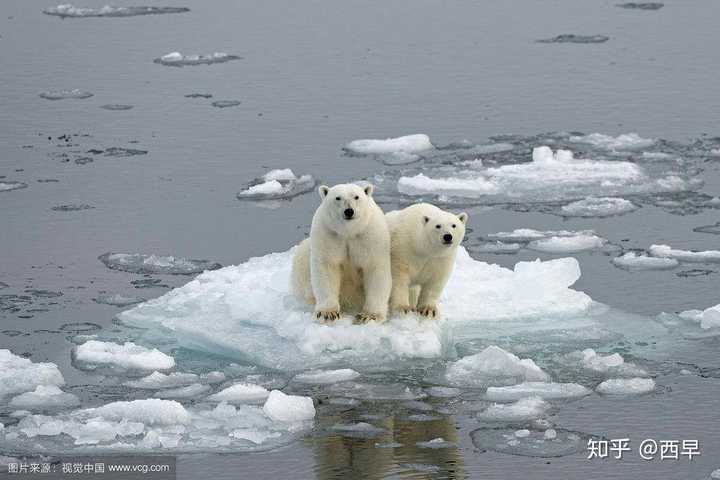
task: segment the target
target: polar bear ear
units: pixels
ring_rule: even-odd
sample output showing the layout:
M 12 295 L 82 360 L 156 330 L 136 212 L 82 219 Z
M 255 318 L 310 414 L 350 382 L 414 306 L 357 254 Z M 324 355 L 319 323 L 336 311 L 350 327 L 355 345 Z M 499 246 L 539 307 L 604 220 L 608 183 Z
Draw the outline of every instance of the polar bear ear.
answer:
M 371 197 L 374 191 L 374 186 L 371 184 L 369 184 L 365 186 L 364 189 L 365 194 L 369 197 Z
M 327 195 L 329 192 L 329 187 L 325 185 L 321 185 L 318 190 L 319 193 L 321 198 L 324 199 Z
M 467 213 L 463 212 L 457 215 L 457 216 L 460 221 L 464 224 L 466 224 L 467 223 L 468 215 Z

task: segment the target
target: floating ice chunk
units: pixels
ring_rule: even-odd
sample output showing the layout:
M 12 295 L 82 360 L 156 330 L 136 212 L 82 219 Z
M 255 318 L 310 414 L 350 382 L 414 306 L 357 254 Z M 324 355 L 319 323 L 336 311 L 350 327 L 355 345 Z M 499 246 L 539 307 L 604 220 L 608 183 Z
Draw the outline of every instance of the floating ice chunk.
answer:
M 633 270 L 656 270 L 673 269 L 679 265 L 678 259 L 670 258 L 653 257 L 630 251 L 621 256 L 612 259 L 612 263 L 618 267 Z
M 35 409 L 49 409 L 69 407 L 79 404 L 78 397 L 70 393 L 63 392 L 61 389 L 54 385 L 38 385 L 34 391 L 24 393 L 12 398 L 9 405 L 14 408 L 37 410 Z
M 621 8 L 651 11 L 658 10 L 664 6 L 664 3 L 654 2 L 643 2 L 639 3 L 635 2 L 630 2 L 626 3 L 618 4 L 616 6 Z
M 287 395 L 278 390 L 272 390 L 269 395 L 263 406 L 263 410 L 266 415 L 274 421 L 290 423 L 291 422 L 299 422 L 315 418 L 315 410 L 312 399 L 308 397 Z
M 420 389 L 411 388 L 403 384 L 371 384 L 351 382 L 344 382 L 330 386 L 330 392 L 350 398 L 365 400 L 417 400 L 427 397 Z
M 238 106 L 243 102 L 236 100 L 216 100 L 218 101 L 214 101 L 210 104 L 214 107 L 219 108 L 225 108 Z
M 476 245 L 466 246 L 470 251 L 474 253 L 508 254 L 513 254 L 518 252 L 522 247 L 522 245 L 518 243 L 506 243 L 497 241 L 495 242 L 484 242 Z
M 528 397 L 537 397 L 548 400 L 559 399 L 568 399 L 579 398 L 590 394 L 591 390 L 581 385 L 574 383 L 525 382 L 517 385 L 501 387 L 488 387 L 485 398 L 491 401 L 499 402 L 512 401 L 516 401 Z
M 693 229 L 694 232 L 703 233 L 707 233 L 711 234 L 720 235 L 720 222 L 715 223 L 717 224 L 712 225 L 708 225 L 697 227 Z
M 518 202 L 525 201 L 574 200 L 580 197 L 602 194 L 606 196 L 651 192 L 676 191 L 689 188 L 687 182 L 678 176 L 679 182 L 658 183 L 666 177 L 653 178 L 640 166 L 631 162 L 575 159 L 571 151 L 561 149 L 554 152 L 547 146 L 534 148 L 531 162 L 513 164 L 490 168 L 481 167 L 461 169 L 434 168 L 438 176 L 432 177 L 425 173 L 426 169 L 414 176 L 401 176 L 396 185 L 399 192 L 408 195 L 421 195 L 434 194 L 451 198 L 476 199 L 491 198 L 498 201 Z
M 237 194 L 237 198 L 243 200 L 264 200 L 287 199 L 306 193 L 314 189 L 317 182 L 312 176 L 307 174 L 297 177 L 291 169 L 278 169 L 272 170 L 261 177 L 253 180 L 241 191 Z
M 648 374 L 644 370 L 632 363 L 626 363 L 624 359 L 619 353 L 615 353 L 607 355 L 598 354 L 595 350 L 589 348 L 582 351 L 578 351 L 572 352 L 566 355 L 566 360 L 578 364 L 586 369 L 602 373 L 607 373 L 620 376 L 643 376 Z
M 383 164 L 392 166 L 393 165 L 405 165 L 413 163 L 418 161 L 421 159 L 420 155 L 414 153 L 410 153 L 402 151 L 399 151 L 381 155 L 381 160 Z
M 564 230 L 556 231 L 542 231 L 526 228 L 522 228 L 507 232 L 500 232 L 486 235 L 485 237 L 492 240 L 502 241 L 527 242 L 553 237 L 574 237 L 580 235 L 586 236 L 595 235 L 595 232 L 591 230 L 575 231 L 568 231 Z
M 214 270 L 222 267 L 219 263 L 206 260 L 196 260 L 179 257 L 141 254 L 112 253 L 108 252 L 97 258 L 109 268 L 132 273 L 149 274 L 170 274 L 185 275 L 201 273 L 206 270 Z
M 191 373 L 174 372 L 169 374 L 166 374 L 156 371 L 147 376 L 139 379 L 124 382 L 124 385 L 134 388 L 143 389 L 155 389 L 174 388 L 188 385 L 197 382 L 198 376 Z
M 229 61 L 242 59 L 241 57 L 234 55 L 230 55 L 225 53 L 217 52 L 205 55 L 184 55 L 179 52 L 172 52 L 154 60 L 155 63 L 167 66 L 180 67 L 186 66 L 207 65 L 229 62 Z
M 0 181 L 0 192 L 2 192 L 20 189 L 28 187 L 26 183 L 13 181 L 11 182 L 6 182 Z
M 580 233 L 573 236 L 555 236 L 532 241 L 528 243 L 527 248 L 542 252 L 560 254 L 574 253 L 589 250 L 600 249 L 605 245 L 606 241 L 602 238 L 593 234 L 584 234 Z
M 651 146 L 657 141 L 654 139 L 649 139 L 641 137 L 635 133 L 622 134 L 615 137 L 599 133 L 593 133 L 588 135 L 570 137 L 570 141 L 590 144 L 597 147 L 613 151 L 621 151 L 643 149 Z
M 494 404 L 478 414 L 479 418 L 486 420 L 512 423 L 513 422 L 523 422 L 540 418 L 544 416 L 551 406 L 539 397 L 529 397 L 510 404 Z
M 220 383 L 225 381 L 226 377 L 225 373 L 218 371 L 212 371 L 201 375 L 200 378 L 204 383 L 213 384 Z
M 230 436 L 237 439 L 248 440 L 255 444 L 261 444 L 269 439 L 278 437 L 281 435 L 280 432 L 275 432 L 259 431 L 251 429 L 238 429 L 231 432 Z
M 579 217 L 604 217 L 616 215 L 621 215 L 635 210 L 639 207 L 633 203 L 625 199 L 613 197 L 587 197 L 586 199 L 573 202 L 561 208 L 561 212 L 564 216 Z
M 121 421 L 137 422 L 148 425 L 173 425 L 177 424 L 184 425 L 190 423 L 191 417 L 187 410 L 179 403 L 171 400 L 151 399 L 140 399 L 142 400 L 124 401 L 113 402 L 96 408 L 85 409 L 83 412 L 89 415 L 96 415 L 108 420 Z
M 656 257 L 669 258 L 675 259 L 681 262 L 696 263 L 711 263 L 720 262 L 720 251 L 716 250 L 696 251 L 674 249 L 667 245 L 652 245 L 649 250 L 650 254 Z
M 586 35 L 566 34 L 562 34 L 555 37 L 537 40 L 536 43 L 571 43 L 580 44 L 603 43 L 609 40 L 609 36 L 599 35 Z
M 525 438 L 529 436 L 530 436 L 530 431 L 527 429 L 522 429 L 514 432 L 514 436 L 517 438 Z
M 448 365 L 444 378 L 453 385 L 460 386 L 482 387 L 490 385 L 506 385 L 513 384 L 523 381 L 547 381 L 550 377 L 530 359 L 522 359 L 496 346 L 490 346 L 477 354 L 465 357 Z
M 697 310 L 691 310 L 680 313 L 679 316 L 684 319 L 700 323 L 700 327 L 704 330 L 720 327 L 720 303 L 703 311 Z
M 261 402 L 268 398 L 270 392 L 262 386 L 248 383 L 239 383 L 223 389 L 219 392 L 209 396 L 207 400 L 219 402 L 240 403 L 250 403 Z
M 441 437 L 440 437 L 427 441 L 416 442 L 416 446 L 420 448 L 433 449 L 439 449 L 456 448 L 457 444 L 453 442 L 448 441 Z
M 348 436 L 362 438 L 373 438 L 385 432 L 386 430 L 367 423 L 360 422 L 353 424 L 336 424 L 331 427 L 331 430 L 339 433 L 345 436 Z
M 92 8 L 76 7 L 70 4 L 61 4 L 56 7 L 52 7 L 42 10 L 44 14 L 65 18 L 69 17 L 73 18 L 96 17 L 124 17 L 144 15 L 180 13 L 189 12 L 190 8 L 176 7 L 138 6 L 130 7 L 116 7 L 107 5 L 100 8 Z
M 410 153 L 420 152 L 434 148 L 428 136 L 424 134 L 414 134 L 395 138 L 390 138 L 382 140 L 376 139 L 370 139 L 354 140 L 346 145 L 345 149 L 351 152 L 361 154 L 385 154 L 401 152 Z
M 405 445 L 401 444 L 403 443 L 393 442 L 383 442 L 381 443 L 375 443 L 375 448 L 382 448 L 380 449 L 389 448 L 399 448 Z
M 132 109 L 133 107 L 132 105 L 120 104 L 106 104 L 101 106 L 100 107 L 100 108 L 111 111 L 124 111 Z
M 489 450 L 512 455 L 547 458 L 560 457 L 577 453 L 587 449 L 588 441 L 592 437 L 586 434 L 562 429 L 532 430 L 527 430 L 528 435 L 517 437 L 512 429 L 485 428 L 473 431 L 470 435 L 474 445 L 483 450 Z
M 316 384 L 329 384 L 348 381 L 358 378 L 360 374 L 354 370 L 350 369 L 339 369 L 337 370 L 318 370 L 305 372 L 294 377 L 294 381 L 301 383 Z
M 39 386 L 59 386 L 64 385 L 65 381 L 57 366 L 52 363 L 35 363 L 25 358 L 14 355 L 13 353 L 6 349 L 0 349 L 0 392 L 0 398 L 7 395 L 17 394 L 27 392 L 34 390 Z
M 155 394 L 155 397 L 160 398 L 173 398 L 177 399 L 197 397 L 210 391 L 210 386 L 196 383 L 187 386 L 159 391 Z
M 78 89 L 73 89 L 71 90 L 50 90 L 42 92 L 38 95 L 42 98 L 49 100 L 76 99 L 86 99 L 91 97 L 94 95 L 90 92 L 85 91 Z
M 655 387 L 655 383 L 653 379 L 639 378 L 631 378 L 629 379 L 610 379 L 603 382 L 596 387 L 596 392 L 606 395 L 634 395 L 648 393 L 654 391 Z
M 426 389 L 426 392 L 432 397 L 445 398 L 449 398 L 458 396 L 462 392 L 459 388 L 449 387 L 435 386 Z
M 147 300 L 141 297 L 131 296 L 127 296 L 120 294 L 101 294 L 93 299 L 96 303 L 110 305 L 114 306 L 123 307 L 140 303 L 141 303 Z
M 166 370 L 175 366 L 175 359 L 155 349 L 149 349 L 127 341 L 123 345 L 95 340 L 91 340 L 74 348 L 74 360 L 83 368 L 92 370 L 102 366 L 107 366 L 124 370 Z
M 87 204 L 65 204 L 63 205 L 58 205 L 51 207 L 51 211 L 64 212 L 70 212 L 88 210 L 96 208 Z

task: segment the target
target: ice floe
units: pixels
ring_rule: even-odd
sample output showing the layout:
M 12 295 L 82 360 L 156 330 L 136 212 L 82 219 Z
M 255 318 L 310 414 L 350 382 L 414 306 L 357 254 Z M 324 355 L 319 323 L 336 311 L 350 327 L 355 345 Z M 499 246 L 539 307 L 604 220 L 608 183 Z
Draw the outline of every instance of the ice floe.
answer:
M 604 355 L 598 353 L 593 349 L 589 348 L 582 351 L 571 352 L 565 356 L 565 360 L 573 364 L 579 365 L 583 368 L 597 372 L 615 376 L 622 376 L 626 377 L 635 376 L 645 376 L 648 374 L 643 369 L 632 363 L 627 363 L 619 353 Z
M 571 399 L 583 397 L 593 393 L 589 389 L 581 385 L 574 383 L 524 382 L 516 385 L 500 387 L 489 387 L 486 392 L 485 397 L 488 400 L 497 402 L 516 401 L 528 397 L 537 397 L 548 400 L 559 399 Z
M 638 252 L 631 251 L 625 253 L 621 256 L 612 259 L 612 263 L 618 267 L 630 270 L 657 270 L 672 269 L 678 266 L 679 264 L 678 260 L 674 258 L 666 258 L 649 256 Z
M 193 55 L 184 55 L 179 52 L 171 52 L 154 60 L 155 63 L 167 66 L 180 67 L 187 66 L 208 65 L 229 62 L 229 61 L 241 59 L 241 57 L 220 52 L 216 52 L 211 54 L 203 55 L 191 54 Z
M 203 395 L 210 391 L 211 387 L 200 383 L 196 383 L 187 386 L 164 390 L 161 390 L 155 393 L 155 398 L 172 399 L 181 399 L 199 397 L 197 396 Z
M 0 181 L 0 192 L 4 192 L 14 190 L 25 188 L 27 187 L 27 184 L 22 182 L 11 181 L 11 182 Z
M 105 304 L 114 306 L 123 307 L 140 303 L 141 303 L 147 300 L 143 298 L 135 296 L 127 296 L 120 294 L 100 294 L 92 300 L 100 304 Z
M 296 422 L 313 419 L 316 412 L 311 398 L 300 396 L 288 395 L 278 390 L 272 390 L 263 406 L 263 410 L 267 416 L 276 421 L 288 423 Z
M 644 378 L 630 378 L 628 379 L 610 379 L 603 382 L 596 387 L 596 391 L 604 395 L 635 395 L 647 393 L 654 391 L 655 387 L 655 380 Z
M 50 90 L 44 91 L 39 94 L 40 97 L 49 100 L 76 99 L 86 99 L 92 97 L 93 93 L 85 91 L 78 89 L 73 89 L 69 90 Z
M 350 381 L 332 385 L 329 389 L 331 393 L 349 398 L 374 401 L 403 400 L 418 400 L 426 397 L 427 395 L 419 389 L 396 383 L 386 384 L 375 384 L 359 383 Z
M 106 104 L 101 106 L 100 107 L 100 108 L 111 111 L 124 111 L 132 109 L 133 107 L 132 105 L 122 104 Z
M 208 400 L 217 402 L 240 403 L 252 403 L 264 401 L 269 396 L 270 392 L 262 386 L 248 383 L 239 383 L 228 387 L 208 397 Z
M 70 393 L 64 392 L 55 385 L 38 385 L 34 391 L 26 392 L 12 398 L 8 406 L 20 409 L 35 410 L 42 410 L 72 407 L 80 403 L 78 397 Z
M 506 243 L 498 241 L 493 242 L 484 242 L 466 245 L 467 249 L 474 253 L 506 254 L 514 254 L 523 248 L 523 245 L 519 243 Z
M 361 375 L 353 369 L 338 369 L 336 370 L 318 370 L 305 372 L 297 375 L 293 378 L 293 380 L 300 383 L 315 384 L 329 384 L 353 380 L 359 377 Z
M 226 108 L 231 107 L 238 106 L 243 102 L 236 100 L 216 100 L 218 101 L 214 101 L 210 104 L 214 107 L 219 108 Z
M 711 225 L 707 225 L 696 227 L 693 230 L 694 232 L 711 234 L 720 235 L 720 222 L 716 222 L 715 224 Z
M 527 248 L 537 251 L 556 254 L 564 254 L 599 249 L 605 245 L 606 240 L 596 235 L 592 234 L 579 233 L 571 236 L 552 236 L 532 241 L 528 243 Z
M 88 210 L 96 208 L 87 204 L 65 204 L 63 205 L 58 205 L 51 207 L 51 211 L 64 212 L 70 212 Z
M 496 346 L 489 346 L 480 353 L 465 357 L 449 365 L 445 373 L 445 379 L 454 386 L 467 387 L 485 387 L 493 385 L 510 385 L 525 381 L 536 381 L 543 382 L 549 380 L 549 376 L 530 359 L 522 359 Z
M 122 7 L 111 6 L 107 5 L 100 8 L 96 8 L 76 7 L 71 4 L 62 4 L 55 7 L 51 7 L 43 10 L 44 14 L 66 18 L 103 17 L 126 17 L 144 15 L 181 13 L 190 12 L 190 8 L 178 7 L 140 6 Z
M 109 268 L 132 273 L 147 274 L 162 274 L 187 275 L 201 273 L 206 270 L 215 270 L 222 267 L 219 263 L 206 260 L 196 260 L 179 257 L 149 254 L 139 254 L 117 253 L 107 252 L 97 258 Z
M 658 2 L 628 2 L 626 3 L 617 4 L 616 6 L 622 8 L 628 9 L 641 10 L 652 11 L 661 9 L 665 4 Z
M 426 441 L 416 442 L 416 446 L 420 448 L 433 449 L 438 449 L 457 448 L 457 444 L 453 442 L 448 441 L 441 437 Z
M 104 342 L 96 340 L 90 340 L 76 347 L 73 351 L 75 364 L 84 369 L 93 370 L 103 367 L 122 371 L 129 370 L 166 370 L 175 367 L 175 359 L 155 349 L 149 349 L 131 342 L 126 342 L 122 345 L 110 342 Z
M 19 394 L 35 390 L 39 386 L 62 386 L 65 382 L 63 377 L 57 366 L 52 363 L 35 363 L 28 359 L 16 355 L 6 349 L 0 349 L 0 383 L 0 398 L 9 395 Z
M 513 430 L 504 428 L 481 428 L 470 433 L 473 444 L 478 448 L 512 455 L 547 458 L 560 457 L 577 453 L 587 450 L 588 440 L 593 436 L 563 429 L 527 430 L 527 435 L 517 436 Z
M 589 35 L 567 34 L 562 34 L 551 38 L 537 40 L 536 43 L 569 43 L 580 44 L 603 43 L 609 40 L 609 36 L 599 35 Z
M 192 384 L 198 381 L 198 375 L 190 373 L 175 372 L 168 374 L 166 374 L 156 371 L 149 375 L 135 380 L 131 380 L 124 382 L 124 385 L 134 388 L 143 389 L 156 389 L 175 388 Z
M 698 323 L 703 330 L 707 330 L 716 328 L 720 328 L 720 304 L 719 304 L 704 310 L 690 310 L 679 313 L 680 318 Z
M 528 421 L 541 418 L 550 410 L 550 404 L 539 397 L 528 397 L 509 404 L 493 404 L 478 414 L 478 417 L 484 420 L 511 423 Z
M 294 302 L 289 290 L 292 250 L 254 258 L 243 264 L 205 273 L 184 286 L 118 315 L 119 319 L 126 324 L 159 331 L 166 338 L 188 348 L 226 355 L 264 366 L 289 371 L 297 371 L 344 363 L 359 366 L 391 364 L 403 359 L 440 357 L 446 350 L 450 329 L 456 338 L 462 338 L 463 332 L 485 327 L 486 331 L 496 330 L 503 320 L 583 315 L 593 303 L 588 296 L 569 288 L 580 276 L 579 264 L 572 257 L 545 262 L 520 262 L 511 270 L 473 260 L 463 248 L 458 251 L 455 269 L 441 300 L 442 320 L 427 323 L 411 316 L 392 318 L 383 324 L 354 325 L 351 318 L 345 317 L 331 325 L 317 324 L 308 308 Z M 542 290 L 533 287 L 543 283 Z
M 267 200 L 288 199 L 312 191 L 315 187 L 317 182 L 311 175 L 307 174 L 297 177 L 292 170 L 288 169 L 275 169 L 256 179 L 247 184 L 244 189 L 237 194 L 237 198 L 243 200 Z
M 599 133 L 593 133 L 588 135 L 570 137 L 570 140 L 574 142 L 591 144 L 593 146 L 613 151 L 621 151 L 636 150 L 651 147 L 657 140 L 640 137 L 637 133 L 622 134 L 615 137 Z
M 345 147 L 346 150 L 358 154 L 385 154 L 402 152 L 407 153 L 416 153 L 435 148 L 426 134 L 414 134 L 395 138 L 379 139 L 364 139 L 351 141 Z
M 720 262 L 720 250 L 713 250 L 699 251 L 675 249 L 667 245 L 652 245 L 649 249 L 649 253 L 656 257 L 675 259 L 681 262 L 694 263 L 713 263 Z
M 638 206 L 627 200 L 615 197 L 588 197 L 585 199 L 576 201 L 561 207 L 561 211 L 562 215 L 572 217 L 603 217 L 626 214 L 639 208 Z
M 331 431 L 337 432 L 345 436 L 361 438 L 373 438 L 387 431 L 386 430 L 364 422 L 360 422 L 353 424 L 336 424 L 331 427 Z

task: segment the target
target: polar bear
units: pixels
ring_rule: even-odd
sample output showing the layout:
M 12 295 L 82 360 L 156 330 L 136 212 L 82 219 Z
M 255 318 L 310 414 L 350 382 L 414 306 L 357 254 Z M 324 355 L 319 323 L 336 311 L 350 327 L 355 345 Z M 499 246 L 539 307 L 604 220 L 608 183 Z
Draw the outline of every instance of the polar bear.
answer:
M 391 234 L 391 253 L 392 287 L 390 302 L 390 308 L 393 313 L 405 313 L 416 311 L 425 317 L 438 317 L 438 301 L 453 269 L 457 248 L 464 238 L 466 223 L 469 217 L 465 212 L 455 215 L 430 204 L 420 203 L 403 209 L 386 213 L 386 217 Z
M 372 198 L 373 185 L 340 184 L 332 187 L 320 186 L 318 190 L 322 200 L 313 217 L 310 236 L 298 245 L 293 260 L 291 280 L 293 292 L 296 298 L 315 306 L 315 314 L 318 319 L 328 321 L 339 319 L 341 309 L 361 310 L 356 319 L 359 324 L 374 320 L 382 321 L 386 318 L 392 282 L 390 260 L 390 236 L 384 213 Z

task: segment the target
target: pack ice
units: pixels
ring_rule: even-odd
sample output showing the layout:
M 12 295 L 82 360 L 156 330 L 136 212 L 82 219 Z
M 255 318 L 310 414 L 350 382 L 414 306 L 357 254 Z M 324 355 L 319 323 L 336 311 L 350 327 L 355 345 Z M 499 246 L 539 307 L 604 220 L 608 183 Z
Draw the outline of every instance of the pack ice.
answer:
M 220 52 L 216 52 L 211 54 L 201 55 L 196 54 L 184 55 L 179 52 L 172 52 L 155 59 L 154 58 L 154 63 L 169 66 L 178 67 L 204 65 L 209 65 L 227 62 L 240 59 L 241 57 Z
M 71 4 L 62 4 L 55 7 L 48 8 L 42 11 L 47 15 L 58 16 L 62 18 L 105 17 L 123 17 L 158 14 L 180 13 L 189 12 L 190 8 L 178 7 L 135 6 L 127 7 L 119 7 L 107 5 L 99 8 L 76 7 Z
M 429 323 L 413 316 L 392 318 L 384 324 L 354 325 L 349 315 L 330 326 L 317 323 L 308 307 L 297 303 L 288 292 L 292 250 L 251 259 L 245 263 L 202 274 L 186 285 L 120 314 L 119 319 L 125 324 L 147 329 L 148 335 L 159 334 L 186 348 L 219 354 L 254 364 L 286 371 L 295 371 L 336 365 L 352 367 L 388 364 L 401 360 L 440 357 L 451 352 L 454 342 L 480 331 L 487 333 L 526 328 L 528 323 L 535 329 L 557 328 L 563 318 L 582 316 L 573 326 L 585 325 L 591 321 L 584 317 L 592 302 L 586 294 L 568 288 L 581 276 L 576 259 L 566 258 L 543 262 L 520 262 L 511 270 L 473 260 L 464 249 L 459 249 L 455 269 L 442 299 L 443 320 Z M 534 288 L 542 283 L 543 289 Z
M 316 185 L 316 181 L 310 174 L 305 174 L 297 177 L 291 169 L 276 169 L 270 171 L 262 176 L 253 180 L 246 185 L 244 189 L 237 194 L 237 198 L 241 200 L 267 200 L 288 199 L 311 191 Z
M 132 273 L 147 274 L 174 274 L 185 275 L 201 273 L 206 270 L 213 270 L 222 267 L 219 263 L 206 260 L 199 260 L 189 259 L 167 255 L 116 253 L 108 252 L 99 256 L 98 259 L 110 269 L 119 270 Z

